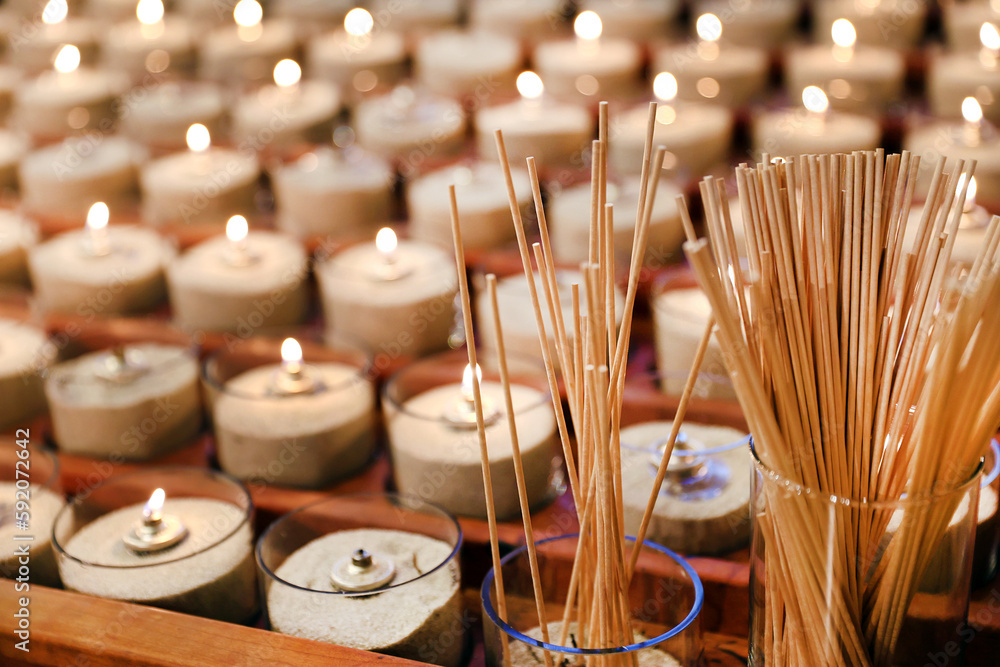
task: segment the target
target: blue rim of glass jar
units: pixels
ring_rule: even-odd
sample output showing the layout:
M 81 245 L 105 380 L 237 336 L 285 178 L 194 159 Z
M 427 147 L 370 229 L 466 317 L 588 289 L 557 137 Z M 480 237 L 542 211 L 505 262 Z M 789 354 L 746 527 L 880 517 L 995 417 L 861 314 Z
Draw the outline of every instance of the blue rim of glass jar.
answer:
M 370 492 L 341 495 L 330 495 L 292 510 L 282 515 L 268 526 L 256 541 L 253 551 L 257 566 L 276 583 L 308 593 L 344 597 L 365 597 L 373 595 L 373 591 L 323 591 L 304 587 L 290 582 L 278 576 L 276 570 L 264 562 L 261 552 L 265 540 L 281 521 L 327 503 L 353 498 L 380 498 L 395 499 L 403 501 L 414 500 L 439 512 L 454 526 L 457 532 L 456 543 L 445 559 L 431 569 L 403 582 L 393 583 L 375 592 L 384 593 L 430 576 L 456 560 L 459 554 L 464 541 L 464 533 L 456 517 L 446 510 L 417 496 L 387 492 Z
M 481 600 L 485 613 L 493 623 L 497 625 L 512 638 L 533 646 L 558 653 L 573 655 L 603 655 L 634 652 L 656 646 L 678 635 L 690 626 L 700 613 L 704 602 L 704 589 L 701 581 L 695 570 L 686 560 L 670 549 L 646 540 L 642 545 L 665 555 L 677 563 L 689 577 L 695 589 L 695 598 L 690 611 L 683 620 L 667 632 L 639 643 L 604 649 L 584 649 L 554 645 L 525 635 L 499 618 L 490 600 L 490 591 L 494 578 L 494 570 L 490 568 L 481 586 Z M 527 546 L 522 546 L 501 559 L 501 567 L 526 552 Z M 556 540 L 578 538 L 578 532 L 549 538 L 536 542 L 536 547 Z M 626 537 L 626 540 L 634 544 L 635 537 Z
M 1000 475 L 1000 441 L 995 437 L 990 444 L 990 449 L 992 450 L 994 457 L 993 467 L 985 472 L 980 488 L 984 488 L 991 485 Z

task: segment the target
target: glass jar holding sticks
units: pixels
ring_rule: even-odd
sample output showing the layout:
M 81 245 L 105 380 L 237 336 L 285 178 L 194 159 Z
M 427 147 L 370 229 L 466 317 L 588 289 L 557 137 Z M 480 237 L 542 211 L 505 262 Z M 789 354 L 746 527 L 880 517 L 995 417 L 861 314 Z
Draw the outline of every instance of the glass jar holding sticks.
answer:
M 575 667 L 587 664 L 640 665 L 647 667 L 695 667 L 703 654 L 699 614 L 703 603 L 703 584 L 690 564 L 670 550 L 647 541 L 642 547 L 627 594 L 628 608 L 618 610 L 619 617 L 609 620 L 608 626 L 622 630 L 617 638 L 600 643 L 597 636 L 602 616 L 609 611 L 595 598 L 584 580 L 569 606 L 568 585 L 580 563 L 574 561 L 579 539 L 577 535 L 564 535 L 535 543 L 548 640 L 544 640 L 531 576 L 528 548 L 522 547 L 504 558 L 501 565 L 505 612 L 501 611 L 494 570 L 488 573 L 481 587 L 486 664 L 491 667 L 551 664 L 563 667 Z M 633 538 L 624 543 L 627 555 L 636 544 Z
M 990 449 L 984 460 L 984 468 L 980 491 L 978 518 L 973 564 L 973 586 L 978 587 L 986 586 L 996 577 L 1000 564 L 1000 450 L 1000 441 L 995 438 L 991 443 Z

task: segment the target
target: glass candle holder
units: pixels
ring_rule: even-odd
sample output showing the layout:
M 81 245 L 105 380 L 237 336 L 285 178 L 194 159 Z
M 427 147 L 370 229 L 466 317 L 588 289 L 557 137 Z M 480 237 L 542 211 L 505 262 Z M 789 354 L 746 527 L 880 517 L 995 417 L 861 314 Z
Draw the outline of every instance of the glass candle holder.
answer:
M 53 439 L 63 452 L 90 457 L 145 461 L 163 456 L 191 442 L 202 425 L 202 405 L 199 391 L 197 350 L 191 345 L 171 343 L 141 342 L 86 349 L 81 355 L 52 367 L 44 384 L 51 417 Z
M 738 401 L 714 398 L 732 392 L 729 378 L 702 373 L 697 379 L 681 429 L 678 434 L 645 539 L 686 554 L 721 554 L 741 548 L 748 544 L 751 532 L 749 519 L 751 458 L 747 428 Z M 651 373 L 626 378 L 620 434 L 622 464 L 623 507 L 626 533 L 635 534 L 640 527 L 677 412 L 679 397 L 665 395 L 656 387 L 667 381 L 675 382 L 679 379 Z
M 982 463 L 964 483 L 923 496 L 906 496 L 890 501 L 870 501 L 838 497 L 800 485 L 765 466 L 751 447 L 754 458 L 751 544 L 749 665 L 758 666 L 773 664 L 923 666 L 931 655 L 941 651 L 946 645 L 956 647 L 958 664 L 963 664 L 964 642 L 957 642 L 957 629 L 964 627 L 968 608 L 976 512 Z
M 150 605 L 198 616 L 239 623 L 250 621 L 257 613 L 257 593 L 252 552 L 252 501 L 245 485 L 225 474 L 200 468 L 167 467 L 114 476 L 72 500 L 55 518 L 54 542 L 60 574 L 65 588 L 90 595 Z
M 486 518 L 486 507 L 477 426 L 467 354 L 458 350 L 411 364 L 394 375 L 383 388 L 383 408 L 397 491 L 432 502 L 455 514 Z M 529 505 L 534 509 L 555 498 L 562 490 L 561 460 L 552 403 L 543 370 L 536 362 L 509 359 L 510 385 Z M 493 368 L 488 356 L 483 354 L 481 386 L 496 515 L 500 520 L 521 516 L 504 393 L 498 371 Z
M 31 585 L 60 586 L 60 580 L 52 543 L 52 529 L 56 516 L 65 503 L 60 484 L 58 460 L 51 451 L 29 444 L 30 433 L 25 429 L 15 432 L 15 443 L 0 448 L 0 576 L 11 578 L 27 575 Z M 25 564 L 20 561 L 22 554 L 18 551 L 25 546 L 29 548 L 30 562 Z
M 661 389 L 667 394 L 680 395 L 711 313 L 709 302 L 689 269 L 678 269 L 666 272 L 654 283 L 652 301 L 657 369 L 662 373 Z M 701 366 L 703 377 L 729 377 L 717 338 L 712 337 Z M 735 400 L 735 392 L 731 385 L 709 382 L 705 386 L 716 390 L 720 399 Z
M 507 616 L 503 621 L 499 615 L 494 571 L 490 570 L 481 587 L 486 664 L 490 667 L 502 667 L 508 657 L 513 667 L 542 664 L 543 649 L 549 651 L 555 665 L 574 667 L 591 664 L 594 659 L 629 656 L 622 664 L 633 664 L 633 656 L 640 665 L 693 667 L 699 664 L 703 650 L 699 615 L 703 604 L 703 585 L 690 564 L 670 550 L 647 541 L 643 546 L 628 593 L 630 604 L 628 612 L 635 638 L 631 644 L 609 648 L 581 648 L 575 636 L 577 623 L 571 619 L 570 632 L 573 638 L 564 645 L 559 644 L 570 576 L 577 543 L 577 535 L 565 535 L 537 542 L 536 549 L 550 642 L 541 641 L 540 625 L 534 596 L 527 547 L 521 547 L 501 560 Z M 633 538 L 627 538 L 629 550 L 635 543 Z
M 363 494 L 328 498 L 293 511 L 274 522 L 257 542 L 256 552 L 269 628 L 278 632 L 450 667 L 460 664 L 465 652 L 467 623 L 463 621 L 459 560 L 462 532 L 456 520 L 447 512 L 418 498 L 388 494 Z
M 213 418 L 219 467 L 238 478 L 258 483 L 317 489 L 357 472 L 371 460 L 375 445 L 375 392 L 367 354 L 343 339 L 330 342 L 330 348 L 296 338 L 298 356 L 289 359 L 283 339 L 256 337 L 227 346 L 206 361 L 203 371 Z
M 1000 509 L 997 504 L 1000 497 L 1000 442 L 994 439 L 984 460 L 984 471 L 980 488 L 978 520 L 973 560 L 973 585 L 977 587 L 985 586 L 994 579 L 1000 566 Z

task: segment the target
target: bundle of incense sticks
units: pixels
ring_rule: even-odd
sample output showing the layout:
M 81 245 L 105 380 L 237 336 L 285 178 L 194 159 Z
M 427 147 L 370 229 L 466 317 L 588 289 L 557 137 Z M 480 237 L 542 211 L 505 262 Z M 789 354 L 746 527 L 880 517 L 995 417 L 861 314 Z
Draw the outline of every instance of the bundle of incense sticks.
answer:
M 624 538 L 619 428 L 631 319 L 658 182 L 666 149 L 652 150 L 656 105 L 650 104 L 645 151 L 641 172 L 635 236 L 621 326 L 616 330 L 615 271 L 612 239 L 613 207 L 607 203 L 608 104 L 600 105 L 599 139 L 593 142 L 590 260 L 581 265 L 582 284 L 571 284 L 572 318 L 565 322 L 562 315 L 560 285 L 556 275 L 535 160 L 528 158 L 527 162 L 541 238 L 529 248 L 501 132 L 495 133 L 500 160 L 505 173 L 512 217 L 540 338 L 541 349 L 580 529 L 576 553 L 562 618 L 548 620 L 542 595 L 510 398 L 502 331 L 497 305 L 495 276 L 487 276 L 487 286 L 494 317 L 499 370 L 507 399 L 506 411 L 513 442 L 514 460 L 538 615 L 543 641 L 566 647 L 572 627 L 574 645 L 583 648 L 610 648 L 626 646 L 633 642 L 627 591 L 659 489 L 654 488 L 645 520 L 633 546 Z M 476 364 L 476 352 L 457 203 L 452 187 L 452 223 L 470 362 Z M 480 414 L 479 434 L 491 532 L 494 536 L 493 557 L 500 617 L 507 619 L 495 529 L 486 435 Z M 572 427 L 580 456 L 576 457 L 570 443 L 570 430 L 562 408 L 559 387 L 560 376 L 566 391 Z M 602 655 L 601 665 L 635 664 L 635 654 Z M 676 421 L 679 426 L 694 383 L 689 380 Z M 561 621 L 560 637 L 549 637 L 548 622 Z M 477 414 L 482 412 L 477 381 L 473 391 Z M 659 478 L 662 483 L 670 453 L 663 457 Z M 555 339 L 554 354 L 547 343 L 550 334 Z M 545 662 L 552 666 L 554 658 L 545 651 Z M 667 447 L 672 450 L 675 432 Z
M 946 492 L 969 482 L 1000 423 L 1000 239 L 1000 218 L 994 217 L 979 256 L 971 266 L 957 266 L 949 261 L 974 164 L 937 164 L 912 250 L 902 245 L 917 176 L 918 159 L 906 153 L 888 156 L 880 152 L 808 157 L 735 169 L 744 229 L 748 267 L 741 267 L 722 181 L 708 177 L 700 184 L 709 238 L 689 239 L 684 248 L 713 309 L 727 365 L 754 436 L 758 458 L 774 473 L 815 493 L 794 493 L 765 484 L 765 511 L 754 518 L 767 546 L 763 645 L 753 649 L 767 665 L 889 665 L 921 577 L 956 510 L 962 494 Z M 823 503 L 832 495 L 854 501 Z M 915 502 L 933 495 L 934 503 Z

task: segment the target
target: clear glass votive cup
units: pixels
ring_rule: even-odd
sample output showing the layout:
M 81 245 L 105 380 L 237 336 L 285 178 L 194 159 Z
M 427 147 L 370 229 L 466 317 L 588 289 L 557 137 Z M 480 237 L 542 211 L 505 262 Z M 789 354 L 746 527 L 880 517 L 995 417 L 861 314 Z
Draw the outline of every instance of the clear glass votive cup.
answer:
M 229 475 L 208 469 L 189 467 L 161 467 L 114 476 L 73 498 L 56 517 L 53 535 L 60 575 L 67 589 L 99 597 L 150 605 L 183 613 L 235 623 L 249 623 L 257 614 L 257 590 L 253 554 L 253 504 L 247 487 Z M 165 532 L 156 534 L 174 540 L 138 553 L 129 544 L 147 525 L 147 513 L 153 520 L 158 516 Z M 158 514 L 153 496 L 159 489 L 166 494 Z
M 371 461 L 376 445 L 376 396 L 368 353 L 344 338 L 323 346 L 296 336 L 302 352 L 301 362 L 289 366 L 282 359 L 283 338 L 269 336 L 246 339 L 221 349 L 205 361 L 202 371 L 207 401 L 211 409 L 219 466 L 239 479 L 270 485 L 305 488 L 321 488 L 357 472 Z
M 641 665 L 678 665 L 692 667 L 699 665 L 703 651 L 700 617 L 704 596 L 701 580 L 688 562 L 671 550 L 647 541 L 643 545 L 628 592 L 630 625 L 634 633 L 634 643 L 608 648 L 586 648 L 576 634 L 577 624 L 572 619 L 566 644 L 560 644 L 562 624 L 578 535 L 564 535 L 536 542 L 536 548 L 546 622 L 549 627 L 549 643 L 542 642 L 527 547 L 522 547 L 502 558 L 503 587 L 507 614 L 506 621 L 500 618 L 494 569 L 487 574 L 481 587 L 484 641 L 487 667 L 502 667 L 509 656 L 512 667 L 543 664 L 543 650 L 549 651 L 555 665 L 574 667 L 590 664 L 593 658 L 636 657 Z M 630 552 L 636 541 L 628 537 L 626 553 Z M 628 659 L 621 664 L 634 664 Z
M 1000 441 L 996 439 L 991 441 L 989 450 L 984 458 L 984 470 L 981 484 L 978 520 L 973 561 L 973 587 L 983 587 L 995 578 L 1000 567 L 1000 508 L 997 503 L 1000 498 Z
M 458 667 L 467 653 L 468 624 L 464 616 L 460 580 L 459 552 L 462 541 L 462 529 L 451 514 L 418 498 L 394 494 L 335 495 L 292 511 L 275 521 L 257 541 L 256 553 L 268 626 L 275 631 L 449 667 Z
M 751 459 L 747 427 L 739 403 L 733 398 L 723 398 L 732 392 L 729 377 L 699 373 L 678 435 L 645 538 L 687 555 L 712 555 L 730 552 L 748 545 L 751 533 L 749 516 Z M 683 379 L 659 373 L 645 373 L 626 377 L 620 436 L 622 454 L 623 504 L 626 533 L 635 534 L 639 529 L 679 406 L 680 397 L 664 394 L 658 387 L 668 380 L 677 382 Z
M 754 527 L 751 546 L 749 665 L 756 667 L 772 664 L 806 664 L 818 666 L 889 665 L 896 667 L 924 667 L 929 656 L 945 650 L 957 650 L 960 665 L 966 642 L 957 641 L 968 611 L 976 514 L 983 463 L 961 484 L 921 496 L 902 496 L 896 500 L 872 501 L 840 497 L 800 485 L 763 464 L 752 442 L 753 463 L 751 516 Z
M 486 507 L 479 442 L 466 352 L 462 350 L 441 354 L 406 366 L 389 379 L 382 391 L 384 415 L 397 492 L 422 498 L 458 515 L 486 518 Z M 562 465 L 553 406 L 543 368 L 538 362 L 509 356 L 508 367 L 519 444 L 529 504 L 535 510 L 564 492 Z M 480 359 L 483 409 L 489 447 L 494 506 L 498 518 L 504 520 L 521 516 L 505 400 L 494 354 L 483 352 Z
M 60 582 L 52 540 L 52 529 L 57 515 L 65 503 L 60 484 L 58 459 L 51 450 L 30 443 L 32 438 L 27 428 L 15 431 L 13 440 L 0 446 L 0 577 L 11 578 L 27 574 L 31 584 L 58 587 Z M 18 549 L 24 545 L 30 545 L 30 561 L 23 570 Z M 20 525 L 20 519 L 26 519 L 28 524 Z M 34 435 L 36 443 L 40 435 Z

